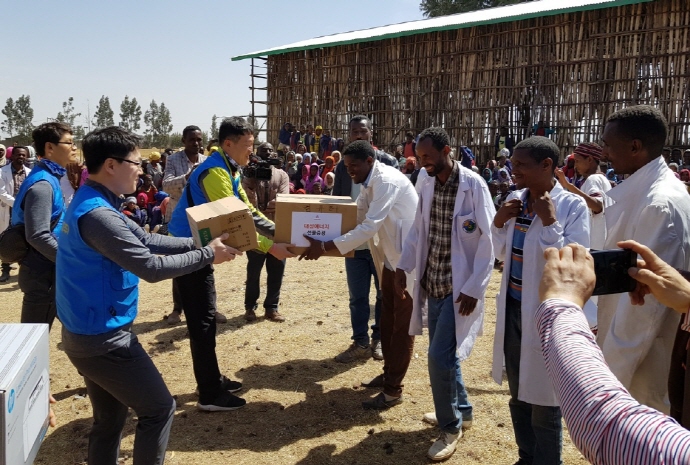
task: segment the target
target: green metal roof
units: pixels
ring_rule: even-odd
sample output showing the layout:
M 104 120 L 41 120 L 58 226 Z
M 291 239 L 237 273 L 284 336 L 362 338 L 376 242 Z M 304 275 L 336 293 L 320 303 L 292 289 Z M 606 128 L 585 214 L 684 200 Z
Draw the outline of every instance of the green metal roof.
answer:
M 655 0 L 542 0 L 501 7 L 493 8 L 458 14 L 402 23 L 324 36 L 232 57 L 232 61 L 237 61 L 252 58 L 283 54 L 293 52 L 388 39 L 439 31 L 452 30 L 477 26 L 502 23 L 575 12 L 617 7 L 625 5 L 650 2 Z

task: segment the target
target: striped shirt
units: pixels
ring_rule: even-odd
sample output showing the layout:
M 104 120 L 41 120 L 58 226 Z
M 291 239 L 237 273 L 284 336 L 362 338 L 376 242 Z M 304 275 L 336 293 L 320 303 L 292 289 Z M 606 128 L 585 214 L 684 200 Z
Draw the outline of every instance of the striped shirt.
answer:
M 511 297 L 519 301 L 522 301 L 522 282 L 523 260 L 523 251 L 526 234 L 536 215 L 534 212 L 530 214 L 527 209 L 527 203 L 526 201 L 522 214 L 516 218 L 512 243 L 510 278 L 509 280 L 508 293 Z
M 690 464 L 690 433 L 669 417 L 658 411 L 638 403 L 610 371 L 598 346 L 581 309 L 573 303 L 559 299 L 550 299 L 541 304 L 535 316 L 546 366 L 561 404 L 561 409 L 573 442 L 587 460 L 596 465 L 623 465 Z

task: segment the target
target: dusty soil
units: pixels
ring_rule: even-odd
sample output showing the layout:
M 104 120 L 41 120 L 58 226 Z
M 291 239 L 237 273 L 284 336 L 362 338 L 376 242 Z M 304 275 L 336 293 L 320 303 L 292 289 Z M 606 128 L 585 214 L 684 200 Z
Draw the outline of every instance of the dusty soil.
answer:
M 426 363 L 427 336 L 417 337 L 413 358 L 405 383 L 405 403 L 384 412 L 364 411 L 359 404 L 377 392 L 359 387 L 360 381 L 379 374 L 383 363 L 372 360 L 347 366 L 333 361 L 333 357 L 348 346 L 351 333 L 343 259 L 328 258 L 315 262 L 288 261 L 280 310 L 288 319 L 282 324 L 259 320 L 248 325 L 242 317 L 246 259 L 242 258 L 216 268 L 219 310 L 228 316 L 228 323 L 218 328 L 217 349 L 222 372 L 245 383 L 241 394 L 249 403 L 239 411 L 208 414 L 196 411 L 195 385 L 185 324 L 170 327 L 164 319 L 171 307 L 171 283 L 141 284 L 141 305 L 134 329 L 163 376 L 178 405 L 167 453 L 166 464 L 360 464 L 427 463 L 426 454 L 438 431 L 421 421 L 423 413 L 433 410 Z M 475 411 L 474 426 L 466 432 L 454 456 L 447 463 L 513 464 L 518 458 L 508 411 L 508 385 L 497 386 L 490 377 L 496 295 L 501 274 L 495 273 L 488 291 L 484 336 L 479 339 L 469 360 L 463 364 L 463 374 Z M 51 334 L 51 389 L 58 402 L 55 407 L 59 425 L 46 436 L 36 463 L 44 464 L 80 464 L 85 460 L 92 413 L 82 380 L 59 347 L 61 326 L 57 320 Z M 0 286 L 0 322 L 18 322 L 22 295 L 13 270 L 10 282 Z M 136 419 L 132 412 L 124 430 L 121 451 L 122 463 L 130 465 Z M 586 463 L 564 434 L 564 464 Z

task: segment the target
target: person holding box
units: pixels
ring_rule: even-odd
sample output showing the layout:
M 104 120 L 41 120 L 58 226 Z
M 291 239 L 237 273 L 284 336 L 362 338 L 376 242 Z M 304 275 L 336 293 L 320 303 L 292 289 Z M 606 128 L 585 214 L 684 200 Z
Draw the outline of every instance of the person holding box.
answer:
M 365 409 L 387 409 L 402 402 L 403 380 L 410 363 L 415 337 L 408 335 L 413 304 L 411 296 L 406 293 L 402 295 L 396 294 L 394 285 L 395 269 L 400 258 L 400 251 L 396 245 L 404 240 L 405 224 L 409 227 L 414 219 L 417 203 L 417 195 L 411 183 L 400 171 L 377 161 L 374 149 L 369 141 L 359 140 L 350 143 L 343 151 L 343 162 L 353 182 L 362 186 L 357 198 L 358 226 L 348 233 L 329 241 L 321 241 L 305 235 L 311 246 L 299 257 L 315 261 L 326 252 L 337 248 L 341 254 L 345 254 L 368 242 L 374 257 L 380 257 L 383 263 L 379 263 L 382 300 L 380 325 L 382 349 L 384 362 L 383 373 L 370 381 L 363 383 L 365 387 L 382 388 L 382 392 L 362 404 Z M 377 233 L 379 238 L 378 245 L 372 242 Z
M 233 196 L 243 201 L 251 212 L 258 234 L 259 252 L 272 254 L 278 261 L 295 256 L 286 249 L 293 244 L 274 243 L 272 239 L 276 225 L 254 207 L 248 199 L 241 182 L 240 168 L 248 164 L 254 145 L 253 126 L 239 116 L 224 119 L 219 128 L 219 150 L 214 152 L 200 165 L 191 174 L 168 226 L 169 231 L 173 236 L 191 238 L 192 234 L 186 212 L 187 207 L 198 205 Z M 242 388 L 242 384 L 228 379 L 220 373 L 216 353 L 216 293 L 213 267 L 209 264 L 195 272 L 174 279 L 179 292 L 189 332 L 194 372 L 198 384 L 199 398 L 197 408 L 204 411 L 225 411 L 238 409 L 246 404 L 245 400 L 233 395 Z
M 175 410 L 175 402 L 153 362 L 132 331 L 132 324 L 137 315 L 139 276 L 151 283 L 168 279 L 234 259 L 240 252 L 223 244 L 224 236 L 215 239 L 207 246 L 197 251 L 191 238 L 175 238 L 146 232 L 119 211 L 122 196 L 136 189 L 137 180 L 141 172 L 140 138 L 120 127 L 109 127 L 89 133 L 83 140 L 83 151 L 89 178 L 77 192 L 66 213 L 58 242 L 56 268 L 56 291 L 57 313 L 62 325 L 62 346 L 71 362 L 83 376 L 93 411 L 94 423 L 89 437 L 88 464 L 117 463 L 121 433 L 126 421 L 129 407 L 134 410 L 138 418 L 133 454 L 134 464 L 162 464 Z

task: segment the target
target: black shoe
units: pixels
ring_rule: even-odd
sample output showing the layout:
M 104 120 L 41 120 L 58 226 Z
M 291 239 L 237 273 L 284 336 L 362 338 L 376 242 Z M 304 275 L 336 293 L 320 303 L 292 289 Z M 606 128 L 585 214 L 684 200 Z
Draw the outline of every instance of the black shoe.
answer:
M 9 271 L 4 271 L 4 269 L 0 275 L 0 283 L 3 283 L 8 281 L 10 277 L 10 275 Z
M 381 374 L 368 381 L 363 381 L 361 382 L 361 386 L 367 388 L 383 388 L 384 384 L 384 376 L 385 375 Z
M 237 392 L 241 390 L 243 386 L 241 382 L 235 381 L 230 380 L 230 379 L 223 375 L 221 379 L 221 388 L 226 391 L 233 393 Z
M 385 410 L 402 403 L 402 396 L 393 399 L 389 401 L 386 400 L 383 391 L 373 398 L 367 401 L 362 402 L 362 407 L 365 409 L 381 410 Z
M 245 400 L 226 391 L 223 391 L 217 398 L 210 402 L 201 402 L 201 399 L 196 405 L 198 410 L 211 412 L 222 411 L 232 411 L 243 407 L 247 404 Z
M 226 391 L 233 393 L 240 391 L 243 387 L 242 383 L 237 381 L 233 381 L 226 377 L 227 376 L 222 375 L 221 380 L 221 390 Z M 199 396 L 199 390 L 198 385 L 195 391 L 195 396 Z

